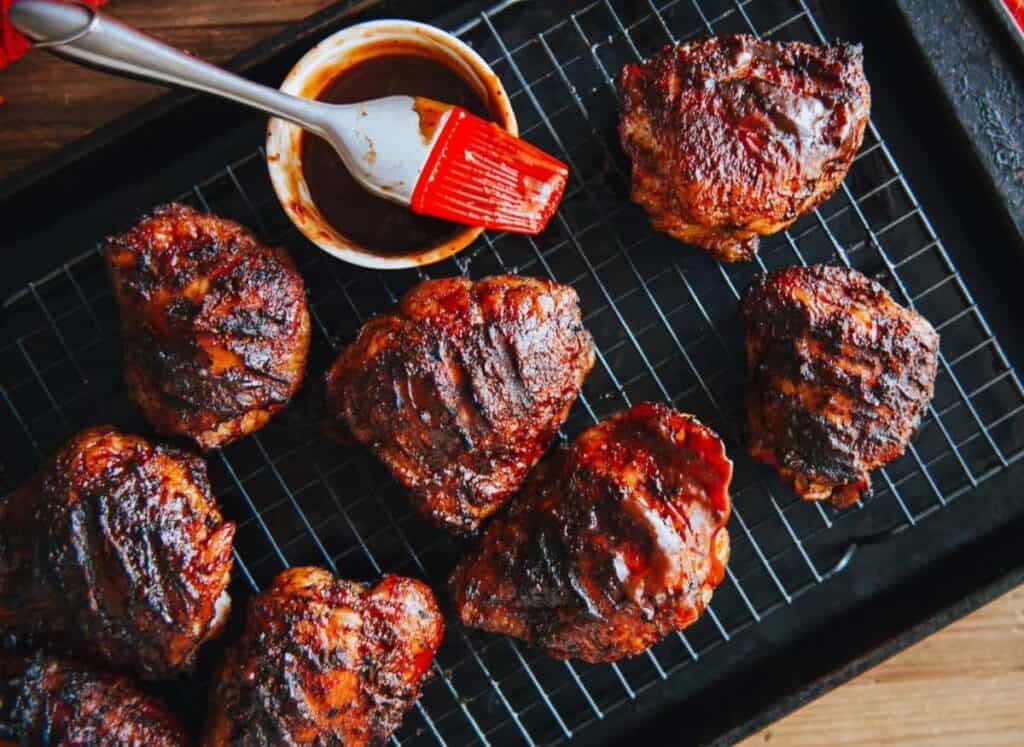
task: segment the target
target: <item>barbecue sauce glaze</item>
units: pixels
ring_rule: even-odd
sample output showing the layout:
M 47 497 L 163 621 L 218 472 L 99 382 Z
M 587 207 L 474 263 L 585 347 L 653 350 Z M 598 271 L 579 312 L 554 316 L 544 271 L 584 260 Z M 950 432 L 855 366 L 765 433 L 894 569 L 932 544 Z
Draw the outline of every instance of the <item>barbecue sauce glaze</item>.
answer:
M 440 243 L 462 230 L 463 226 L 451 222 L 414 213 L 405 207 L 393 204 L 364 190 L 348 172 L 340 158 L 327 143 L 314 135 L 303 133 L 301 156 L 303 174 L 313 200 L 329 223 L 347 238 L 368 250 L 383 255 L 402 255 L 425 249 Z M 418 96 L 457 105 L 482 118 L 494 120 L 485 103 L 466 80 L 440 61 L 409 51 L 373 57 L 343 71 L 321 91 L 317 99 L 329 103 L 346 104 L 394 95 Z

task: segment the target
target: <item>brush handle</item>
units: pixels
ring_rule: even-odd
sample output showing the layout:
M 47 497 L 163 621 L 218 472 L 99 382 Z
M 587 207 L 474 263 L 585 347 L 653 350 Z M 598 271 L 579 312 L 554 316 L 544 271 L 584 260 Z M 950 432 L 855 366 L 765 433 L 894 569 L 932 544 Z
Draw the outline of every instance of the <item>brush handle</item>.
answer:
M 10 22 L 38 46 L 73 60 L 120 74 L 197 90 L 230 99 L 292 122 L 321 136 L 327 135 L 327 107 L 316 102 L 285 94 L 275 89 L 255 83 L 186 54 L 138 31 L 110 16 L 83 5 L 49 0 L 20 0 L 9 7 Z

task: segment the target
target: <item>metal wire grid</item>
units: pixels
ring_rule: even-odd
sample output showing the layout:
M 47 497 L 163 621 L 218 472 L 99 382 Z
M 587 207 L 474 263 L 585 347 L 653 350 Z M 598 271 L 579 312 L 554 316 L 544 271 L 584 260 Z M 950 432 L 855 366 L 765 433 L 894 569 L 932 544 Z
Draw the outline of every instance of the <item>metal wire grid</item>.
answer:
M 868 510 L 873 527 L 909 527 L 1012 463 L 1024 453 L 1024 389 L 873 123 L 846 182 L 832 199 L 780 236 L 764 241 L 756 266 L 719 264 L 650 230 L 641 211 L 628 204 L 628 168 L 616 144 L 615 74 L 624 64 L 657 51 L 663 44 L 710 33 L 748 32 L 779 39 L 826 40 L 804 0 L 595 1 L 553 13 L 532 2 L 503 2 L 457 31 L 491 63 L 506 83 L 525 136 L 568 161 L 574 174 L 562 209 L 547 233 L 535 238 L 490 233 L 463 255 L 431 269 L 430 276 L 515 271 L 549 276 L 578 288 L 598 349 L 598 363 L 561 434 L 564 438 L 636 401 L 659 398 L 698 415 L 725 436 L 736 464 L 732 561 L 707 615 L 684 633 L 670 637 L 643 655 L 612 666 L 554 662 L 515 641 L 457 627 L 453 620 L 422 697 L 393 743 L 554 743 L 570 738 L 828 578 L 849 560 L 848 534 L 837 530 Z M 908 454 L 878 473 L 876 493 L 863 506 L 843 512 L 798 500 L 771 475 L 745 457 L 739 437 L 742 349 L 735 302 L 755 273 L 791 263 L 837 262 L 858 268 L 884 282 L 898 300 L 920 310 L 943 334 L 936 398 Z M 385 470 L 363 451 L 324 445 L 316 429 L 316 399 L 308 389 L 262 432 L 209 456 L 211 479 L 226 514 L 237 520 L 235 596 L 240 602 L 288 564 L 316 563 L 348 577 L 372 579 L 386 572 L 414 574 L 440 588 L 459 550 L 449 538 L 418 520 Z M 5 327 L 2 423 L 13 465 L 35 465 L 72 431 L 104 420 L 145 429 L 122 392 L 114 305 L 98 252 L 89 250 L 5 301 Z M 313 250 L 292 228 L 271 194 L 260 150 L 218 171 L 178 198 L 249 225 L 271 240 L 291 246 L 306 279 L 315 331 L 309 371 L 315 379 L 366 318 L 392 306 L 403 291 L 429 274 L 425 271 L 374 273 L 342 265 Z M 25 475 L 6 468 L 0 490 L 9 491 Z

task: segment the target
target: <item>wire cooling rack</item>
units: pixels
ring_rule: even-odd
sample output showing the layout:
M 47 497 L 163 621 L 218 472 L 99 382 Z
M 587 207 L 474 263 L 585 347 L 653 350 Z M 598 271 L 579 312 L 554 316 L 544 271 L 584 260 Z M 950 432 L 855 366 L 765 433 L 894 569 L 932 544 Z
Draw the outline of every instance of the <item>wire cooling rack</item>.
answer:
M 597 1 L 551 12 L 537 2 L 503 2 L 456 31 L 498 71 L 508 89 L 525 137 L 569 162 L 573 174 L 563 207 L 546 233 L 535 238 L 489 233 L 463 254 L 429 270 L 377 273 L 340 264 L 314 249 L 291 227 L 272 194 L 261 149 L 219 170 L 177 198 L 248 225 L 270 240 L 290 247 L 306 278 L 315 331 L 308 376 L 315 381 L 366 319 L 391 307 L 405 289 L 426 277 L 462 273 L 475 277 L 506 271 L 549 276 L 578 289 L 599 360 L 561 435 L 562 439 L 639 400 L 664 400 L 703 419 L 722 434 L 736 463 L 732 555 L 726 579 L 700 622 L 639 656 L 611 666 L 556 662 L 513 640 L 461 628 L 453 621 L 421 699 L 393 741 L 402 744 L 548 744 L 567 740 L 842 570 L 854 546 L 838 528 L 866 510 L 876 527 L 902 531 L 1016 461 L 1024 451 L 1024 389 L 874 124 L 848 176 L 833 198 L 784 233 L 764 240 L 757 262 L 724 266 L 651 230 L 642 211 L 628 203 L 628 166 L 617 144 L 615 79 L 623 64 L 657 52 L 663 45 L 709 33 L 747 32 L 782 40 L 826 41 L 804 0 Z M 737 299 L 755 274 L 780 266 L 824 261 L 852 266 L 883 282 L 899 301 L 926 315 L 943 335 L 935 401 L 906 455 L 877 473 L 875 495 L 845 512 L 799 500 L 768 471 L 747 459 L 741 441 L 743 376 L 742 343 L 736 316 Z M 449 538 L 418 519 L 384 469 L 365 452 L 323 443 L 312 384 L 261 432 L 208 456 L 211 478 L 225 514 L 238 521 L 234 591 L 238 604 L 285 566 L 313 562 L 349 577 L 371 580 L 385 572 L 420 576 L 439 589 L 459 550 Z M 5 301 L 1 425 L 9 460 L 0 489 L 6 493 L 66 437 L 83 426 L 107 421 L 145 429 L 122 392 L 116 310 L 98 251 L 83 245 L 83 253 Z

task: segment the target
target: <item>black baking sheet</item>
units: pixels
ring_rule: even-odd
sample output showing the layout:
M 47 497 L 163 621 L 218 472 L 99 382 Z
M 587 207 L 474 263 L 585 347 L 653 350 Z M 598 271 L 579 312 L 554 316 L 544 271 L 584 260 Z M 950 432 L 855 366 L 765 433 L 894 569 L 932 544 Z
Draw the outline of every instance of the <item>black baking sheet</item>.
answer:
M 452 631 L 420 708 L 409 716 L 397 739 L 404 743 L 605 741 L 643 726 L 677 728 L 688 742 L 735 736 L 913 639 L 924 619 L 943 620 L 1018 579 L 1022 553 L 1010 538 L 1023 510 L 1015 484 L 1020 434 L 1013 398 L 1020 394 L 1008 363 L 1021 359 L 1012 327 L 1020 301 L 1011 284 L 1021 256 L 994 250 L 992 189 L 971 166 L 967 142 L 943 137 L 938 102 L 922 94 L 916 72 L 926 68 L 906 43 L 896 12 L 839 10 L 787 1 L 743 2 L 591 2 L 552 9 L 541 3 L 460 4 L 444 15 L 411 3 L 364 3 L 331 9 L 250 54 L 239 63 L 255 78 L 275 83 L 309 44 L 348 21 L 347 14 L 413 16 L 457 29 L 497 65 L 529 138 L 572 161 L 577 176 L 555 230 L 533 242 L 496 235 L 431 274 L 481 274 L 511 268 L 576 284 L 603 354 L 567 427 L 565 436 L 639 398 L 671 398 L 726 433 L 738 461 L 733 572 L 706 617 L 685 635 L 616 668 L 555 665 L 527 648 L 480 633 Z M 953 318 L 948 338 L 960 340 L 936 404 L 941 424 L 921 432 L 914 452 L 878 481 L 882 490 L 862 507 L 841 514 L 797 501 L 767 471 L 746 463 L 737 437 L 742 376 L 734 298 L 760 267 L 719 265 L 650 231 L 637 211 L 626 206 L 621 157 L 614 143 L 614 97 L 607 80 L 624 60 L 710 26 L 715 32 L 772 29 L 775 36 L 843 32 L 864 41 L 876 104 L 873 130 L 842 194 L 786 234 L 764 243 L 765 267 L 816 259 L 853 262 L 907 295 L 943 293 L 926 312 L 937 323 Z M 114 310 L 93 244 L 151 205 L 176 196 L 237 218 L 290 247 L 305 272 L 314 307 L 323 321 L 309 369 L 314 379 L 367 315 L 385 309 L 416 274 L 367 274 L 326 259 L 292 231 L 272 200 L 258 152 L 264 121 L 229 105 L 173 93 L 0 190 L 12 268 L 4 277 L 5 421 L 4 491 L 13 486 L 67 433 L 98 418 L 145 430 L 121 391 Z M 324 445 L 310 424 L 316 415 L 304 393 L 268 430 L 209 459 L 226 510 L 244 523 L 234 595 L 241 601 L 286 562 L 332 562 L 345 574 L 370 579 L 379 568 L 428 577 L 436 586 L 457 549 L 422 526 L 370 458 Z M 201 712 L 201 690 L 173 688 L 176 703 L 196 720 Z M 965 396 L 998 377 L 1008 388 L 990 403 Z M 201 685 L 220 646 L 205 649 L 196 682 Z M 346 480 L 320 479 L 334 469 Z

